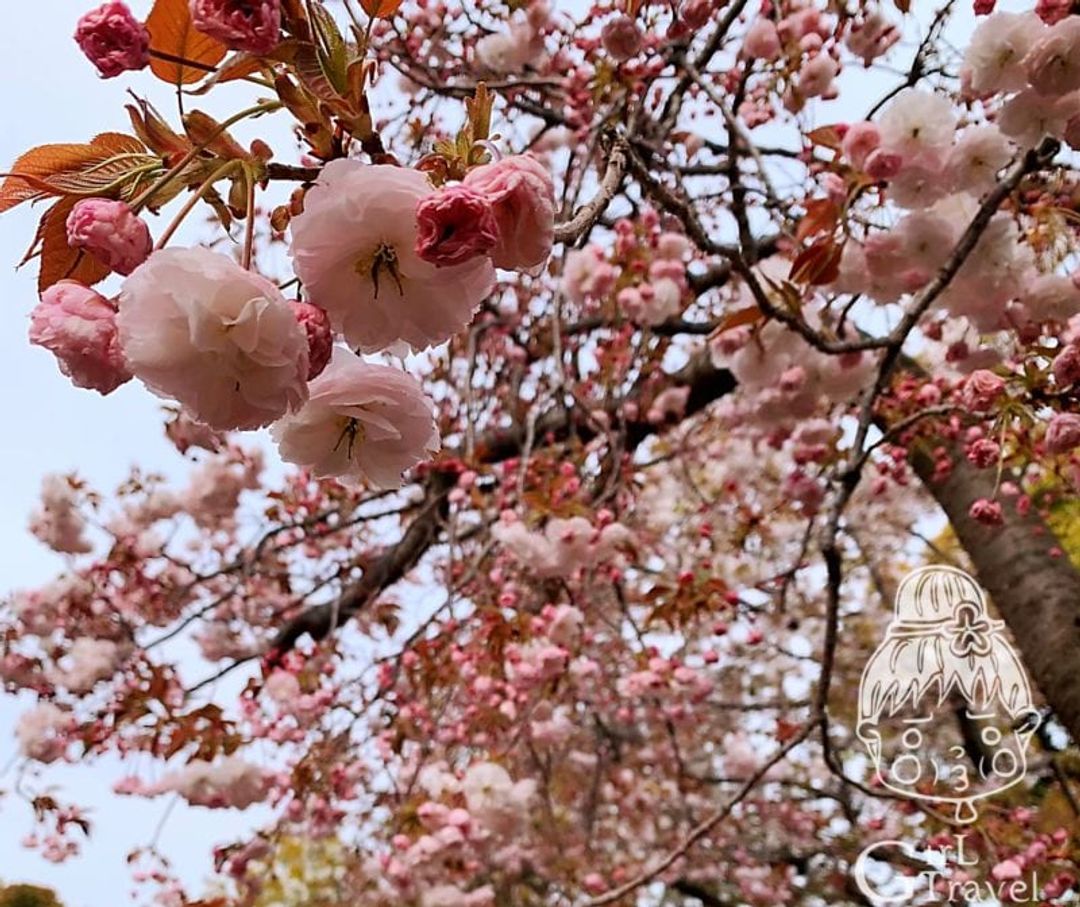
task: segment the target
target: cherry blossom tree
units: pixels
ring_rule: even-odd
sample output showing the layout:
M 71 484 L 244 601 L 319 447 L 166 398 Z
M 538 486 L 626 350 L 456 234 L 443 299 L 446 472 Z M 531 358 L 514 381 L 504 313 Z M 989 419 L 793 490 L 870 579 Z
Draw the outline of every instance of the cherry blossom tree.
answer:
M 878 875 L 921 877 L 915 848 L 941 848 L 961 820 L 928 800 L 935 781 L 989 784 L 1003 753 L 1014 759 L 1009 786 L 981 803 L 966 846 L 920 884 L 954 901 L 1007 900 L 1057 904 L 1076 900 L 1080 706 L 1080 545 L 1072 539 L 1080 476 L 1080 283 L 1075 149 L 1080 149 L 1080 8 L 1069 0 L 1016 3 L 804 0 L 554 3 L 543 0 L 156 0 L 145 19 L 113 0 L 81 16 L 74 39 L 100 77 L 131 80 L 130 130 L 26 151 L 0 185 L 0 212 L 28 202 L 46 205 L 29 253 L 41 275 L 29 340 L 55 355 L 59 380 L 105 395 L 134 380 L 165 402 L 164 429 L 191 471 L 179 487 L 135 468 L 120 489 L 94 489 L 77 475 L 47 475 L 29 530 L 64 559 L 55 582 L 12 592 L 0 613 L 0 675 L 7 691 L 35 700 L 13 728 L 21 753 L 13 795 L 27 845 L 59 863 L 109 825 L 50 784 L 50 766 L 119 754 L 131 767 L 116 794 L 258 813 L 247 838 L 213 843 L 217 878 L 207 891 L 183 884 L 151 841 L 130 857 L 145 899 L 166 905 L 287 903 L 280 866 L 319 865 L 295 903 L 433 906 L 873 904 L 852 873 L 871 844 Z M 981 705 L 1005 705 L 1004 727 L 967 707 L 964 683 L 884 698 L 930 712 L 902 757 L 934 770 L 897 794 L 868 726 L 885 708 L 855 693 L 915 568 L 929 564 L 965 567 L 993 601 L 950 630 L 953 655 L 976 666 L 1001 622 L 1033 684 L 1030 703 L 982 677 Z M 198 109 L 206 95 L 247 97 L 222 121 Z

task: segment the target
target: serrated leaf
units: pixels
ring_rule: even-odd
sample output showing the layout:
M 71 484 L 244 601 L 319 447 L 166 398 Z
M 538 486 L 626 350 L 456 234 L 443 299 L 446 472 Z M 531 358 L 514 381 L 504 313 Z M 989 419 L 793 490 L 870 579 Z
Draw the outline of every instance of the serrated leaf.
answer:
M 146 153 L 146 147 L 136 138 L 121 133 L 103 133 L 85 144 L 63 144 L 39 146 L 27 152 L 16 161 L 0 189 L 0 214 L 28 200 L 50 196 L 106 194 L 120 196 L 125 172 L 137 177 L 142 167 L 157 161 Z
M 332 15 L 320 4 L 313 5 L 315 31 L 320 41 L 318 56 L 323 72 L 339 94 L 345 94 L 347 87 L 347 72 L 349 61 L 348 47 Z
M 228 52 L 227 47 L 216 39 L 197 30 L 192 23 L 188 0 L 156 0 L 145 25 L 150 33 L 151 70 L 155 76 L 174 85 L 185 85 L 200 81 L 219 64 Z M 172 59 L 153 56 L 155 52 Z

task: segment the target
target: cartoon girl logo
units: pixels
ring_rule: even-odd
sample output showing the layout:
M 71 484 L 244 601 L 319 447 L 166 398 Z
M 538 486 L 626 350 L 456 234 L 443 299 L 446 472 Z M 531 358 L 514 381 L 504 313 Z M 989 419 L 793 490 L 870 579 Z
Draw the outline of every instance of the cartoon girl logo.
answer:
M 867 748 L 883 785 L 902 796 L 954 805 L 958 823 L 975 821 L 974 802 L 1016 785 L 1025 775 L 1027 746 L 1039 722 L 1024 669 L 1003 634 L 1003 622 L 989 619 L 981 587 L 966 573 L 955 568 L 938 565 L 919 568 L 905 577 L 897 590 L 894 616 L 883 640 L 865 667 L 860 684 L 857 735 Z

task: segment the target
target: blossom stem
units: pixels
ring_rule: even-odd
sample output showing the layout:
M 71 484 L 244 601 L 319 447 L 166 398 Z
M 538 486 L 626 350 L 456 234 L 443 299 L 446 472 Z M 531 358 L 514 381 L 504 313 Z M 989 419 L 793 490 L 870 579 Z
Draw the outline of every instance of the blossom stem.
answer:
M 284 105 L 279 101 L 265 100 L 237 113 L 223 121 L 203 142 L 194 144 L 192 148 L 181 160 L 143 192 L 131 204 L 132 209 L 137 213 L 148 204 L 149 200 L 177 176 L 201 153 L 205 150 L 207 145 L 233 125 L 249 117 L 254 117 L 281 109 Z
M 186 203 L 162 235 L 155 246 L 155 251 L 162 250 L 172 237 L 183 221 L 191 212 L 199 201 L 203 198 L 216 182 L 225 177 L 232 170 L 243 163 L 236 161 L 229 161 L 213 172 L 195 191 L 193 195 Z
M 249 167 L 244 167 L 244 173 L 247 191 L 246 198 L 246 214 L 245 237 L 242 264 L 245 270 L 251 270 L 255 233 L 255 191 L 256 185 L 254 175 Z

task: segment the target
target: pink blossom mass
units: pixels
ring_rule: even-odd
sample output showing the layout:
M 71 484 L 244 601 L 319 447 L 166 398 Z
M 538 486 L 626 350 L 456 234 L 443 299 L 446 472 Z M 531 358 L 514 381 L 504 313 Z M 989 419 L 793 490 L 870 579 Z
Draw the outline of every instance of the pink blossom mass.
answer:
M 1078 907 L 1080 870 L 1080 0 L 139 0 L 6 4 L 7 158 L 0 167 L 8 280 L 0 611 L 0 715 L 9 729 L 0 762 L 0 907 L 847 907 L 898 902 Z

